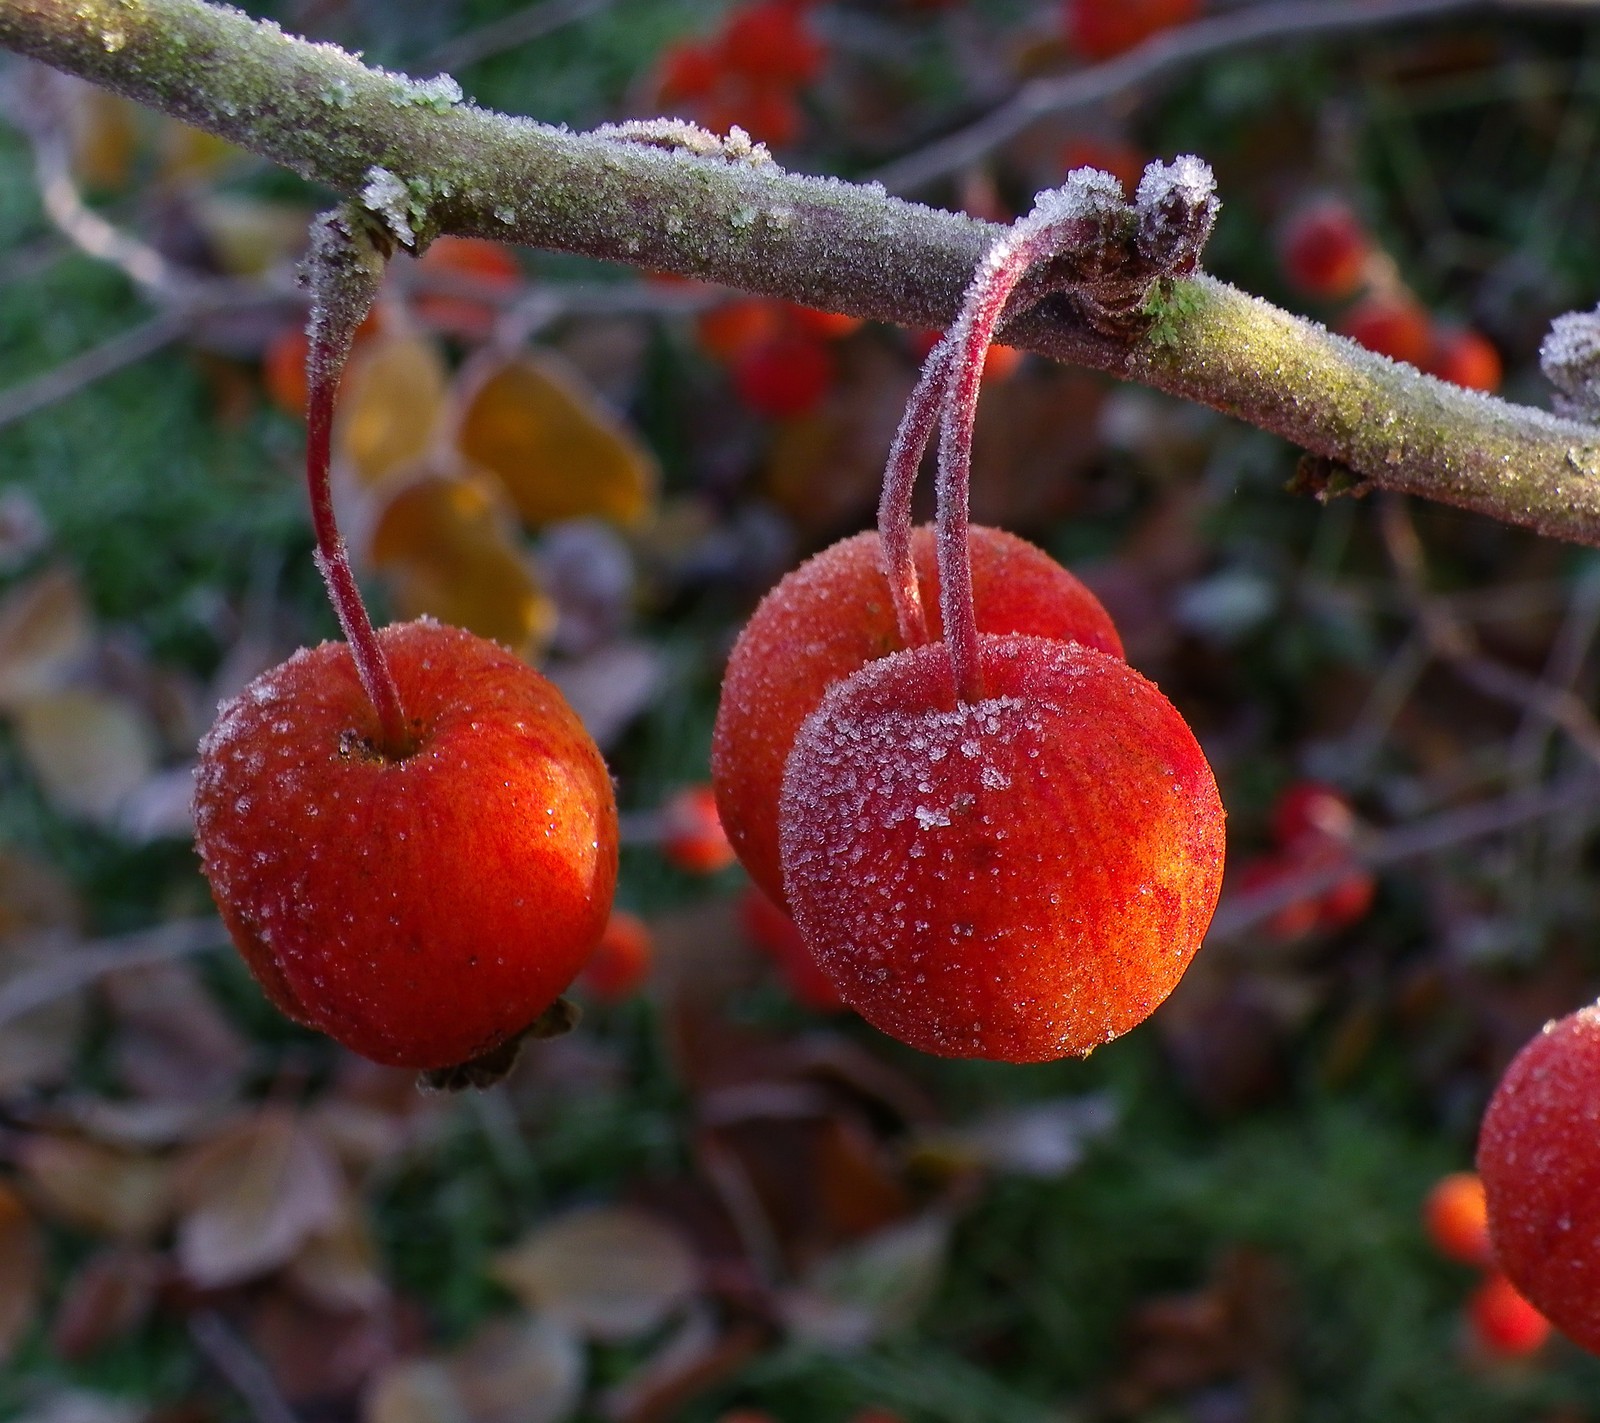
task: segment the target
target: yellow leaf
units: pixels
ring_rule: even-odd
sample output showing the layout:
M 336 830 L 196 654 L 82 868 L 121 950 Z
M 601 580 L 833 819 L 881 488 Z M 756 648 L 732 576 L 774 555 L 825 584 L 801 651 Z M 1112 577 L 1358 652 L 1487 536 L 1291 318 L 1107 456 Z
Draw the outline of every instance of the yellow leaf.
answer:
M 235 194 L 197 193 L 191 204 L 193 214 L 225 271 L 236 276 L 257 276 L 296 258 L 306 246 L 310 211 L 298 205 L 265 200 Z
M 72 100 L 68 107 L 72 171 L 84 185 L 91 188 L 114 189 L 123 187 L 128 181 L 139 142 L 143 111 L 130 101 L 85 84 L 71 88 Z
M 446 397 L 447 375 L 442 356 L 431 342 L 407 334 L 373 338 L 352 355 L 341 388 L 334 437 L 335 458 L 369 488 L 390 474 L 422 459 L 430 448 Z
M 0 709 L 13 710 L 30 699 L 62 688 L 71 672 L 88 657 L 92 639 L 92 617 L 77 575 L 69 568 L 55 566 L 12 588 L 0 602 Z
M 156 754 L 155 738 L 145 718 L 129 701 L 92 689 L 70 689 L 31 698 L 16 713 L 16 729 L 23 754 L 50 799 L 65 813 L 107 824 L 114 822 L 119 807 L 153 772 Z
M 76 1227 L 124 1239 L 147 1239 L 161 1229 L 171 1213 L 171 1168 L 168 1162 L 148 1154 L 126 1151 L 71 1137 L 36 1134 L 22 1139 L 18 1162 L 30 1195 L 42 1212 Z
M 500 478 L 525 522 L 532 526 L 576 517 L 599 516 L 624 524 L 638 523 L 651 506 L 659 480 L 656 461 L 623 420 L 612 412 L 570 367 L 546 353 L 527 353 L 508 359 L 492 355 L 462 374 L 461 385 L 464 394 L 455 437 L 460 454 Z
M 245 151 L 225 140 L 178 120 L 167 118 L 161 121 L 159 144 L 161 157 L 160 176 L 164 179 L 181 183 L 203 181 L 248 158 Z
M 499 642 L 526 657 L 543 645 L 554 628 L 555 608 L 539 587 L 494 502 L 480 485 L 463 479 L 429 475 L 399 489 L 377 520 L 370 547 L 371 561 L 385 573 L 396 615 L 405 619 L 427 614 Z

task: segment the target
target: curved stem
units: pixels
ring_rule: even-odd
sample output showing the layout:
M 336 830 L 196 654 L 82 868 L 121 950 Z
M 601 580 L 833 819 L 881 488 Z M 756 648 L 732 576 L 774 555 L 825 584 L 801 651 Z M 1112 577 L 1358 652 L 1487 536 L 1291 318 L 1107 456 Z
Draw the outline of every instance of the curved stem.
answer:
M 393 674 L 357 585 L 345 543 L 337 523 L 331 486 L 331 437 L 336 392 L 355 329 L 368 312 L 376 286 L 369 264 L 341 262 L 338 242 L 350 240 L 337 221 L 322 220 L 309 266 L 315 298 L 308 336 L 307 373 L 308 378 L 306 480 L 316 547 L 316 561 L 352 655 L 360 682 L 378 717 L 379 735 L 378 752 L 391 759 L 401 759 L 414 749 L 414 742 Z M 355 280 L 339 282 L 340 268 L 352 274 Z
M 948 335 L 939 339 L 929 353 L 896 432 L 886 464 L 878 520 L 884 562 L 900 635 L 908 649 L 926 644 L 930 636 L 911 546 L 912 495 L 919 469 L 943 405 L 951 346 Z

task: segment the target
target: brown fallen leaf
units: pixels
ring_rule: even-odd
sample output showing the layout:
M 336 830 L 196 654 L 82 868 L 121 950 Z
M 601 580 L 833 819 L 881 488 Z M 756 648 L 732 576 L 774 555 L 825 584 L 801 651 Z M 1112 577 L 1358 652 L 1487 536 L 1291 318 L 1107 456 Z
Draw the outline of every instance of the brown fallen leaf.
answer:
M 26 1203 L 10 1186 L 0 1182 L 0 1364 L 9 1360 L 32 1324 L 37 1310 L 43 1278 L 44 1252 L 41 1232 Z
M 286 1401 L 316 1415 L 350 1416 L 350 1406 L 375 1373 L 393 1366 L 400 1353 L 404 1329 L 391 1310 L 327 1309 L 309 1303 L 297 1293 L 271 1287 L 261 1294 L 244 1325 L 244 1332 Z
M 285 1265 L 313 1235 L 334 1228 L 344 1203 L 343 1185 L 336 1161 L 323 1141 L 286 1107 L 267 1106 L 189 1152 L 182 1161 L 177 1181 L 180 1212 L 175 1254 L 184 1273 L 196 1286 L 211 1288 L 242 1282 Z
M 51 1325 L 50 1338 L 52 1350 L 63 1359 L 74 1361 L 84 1359 L 137 1328 L 147 1318 L 156 1301 L 157 1291 L 171 1267 L 164 1256 L 145 1248 L 117 1245 L 97 1251 L 70 1275 Z
M 309 1236 L 287 1267 L 286 1279 L 300 1294 L 331 1311 L 371 1311 L 388 1298 L 388 1286 L 380 1271 L 377 1251 L 360 1204 L 353 1193 L 347 1192 L 342 1209 L 334 1224 Z
M 103 986 L 115 1021 L 111 1052 L 123 1084 L 139 1095 L 161 1101 L 201 1103 L 233 1097 L 248 1062 L 249 1047 L 189 966 L 179 963 L 160 963 L 126 969 L 106 976 Z
M 653 455 L 627 424 L 607 407 L 572 367 L 547 352 L 524 352 L 510 358 L 487 353 L 460 372 L 459 411 L 454 422 L 454 446 L 466 460 L 492 473 L 503 484 L 526 524 L 533 526 L 592 515 L 630 526 L 641 520 L 654 501 L 660 475 Z
M 73 688 L 31 696 L 17 707 L 14 714 L 17 737 L 24 757 L 48 798 L 64 813 L 108 826 L 114 825 L 121 806 L 154 772 L 157 752 L 155 736 L 146 718 L 130 700 L 94 688 Z
M 364 1423 L 559 1423 L 575 1411 L 582 1395 L 584 1363 L 581 1345 L 573 1334 L 548 1320 L 522 1319 L 493 1321 L 463 1348 L 450 1356 L 407 1361 L 381 1372 L 367 1392 L 363 1409 Z
M 490 1273 L 528 1307 L 578 1332 L 603 1340 L 622 1340 L 651 1331 L 688 1302 L 698 1287 L 699 1271 L 693 1255 L 676 1231 L 649 1214 L 625 1207 L 598 1207 L 572 1212 L 540 1227 L 494 1258 Z
M 42 1213 L 74 1228 L 129 1241 L 146 1241 L 159 1232 L 171 1217 L 173 1207 L 171 1162 L 163 1157 L 120 1149 L 73 1137 L 37 1133 L 23 1138 L 16 1156 L 27 1194 Z
M 55 565 L 11 588 L 0 602 L 0 709 L 13 712 L 33 698 L 63 689 L 71 675 L 86 663 L 93 649 L 94 629 L 92 614 L 77 573 L 69 567 Z

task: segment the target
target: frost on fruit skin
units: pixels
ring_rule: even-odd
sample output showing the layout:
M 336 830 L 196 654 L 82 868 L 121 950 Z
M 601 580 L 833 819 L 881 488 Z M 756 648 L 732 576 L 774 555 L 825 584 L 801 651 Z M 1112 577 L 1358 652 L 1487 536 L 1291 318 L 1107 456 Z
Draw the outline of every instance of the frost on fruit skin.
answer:
M 946 648 L 936 644 L 876 661 L 832 689 L 798 735 L 786 770 L 781 809 L 785 884 L 796 923 L 844 1000 L 880 1029 L 922 1050 L 944 1055 L 1035 1062 L 1086 1053 L 1144 1020 L 1176 985 L 1208 927 L 1221 886 L 1225 819 L 1211 770 L 1185 722 L 1154 686 L 1120 660 L 1082 646 L 1028 636 L 979 638 L 985 697 L 970 704 L 955 703 Z
M 1478 1166 L 1487 1199 L 1490 1232 L 1500 1267 L 1525 1297 L 1578 1345 L 1600 1354 L 1600 1003 L 1548 1024 L 1513 1060 L 1489 1104 L 1479 1137 Z
M 378 634 L 420 743 L 413 755 L 390 761 L 371 750 L 379 729 L 344 642 L 300 651 L 227 703 L 202 744 L 195 800 L 198 850 L 225 925 L 269 997 L 285 1013 L 378 1062 L 425 1069 L 453 1066 L 478 1056 L 529 1026 L 580 971 L 608 918 L 617 867 L 616 813 L 610 778 L 594 744 L 553 686 L 508 651 L 458 629 L 424 621 L 387 627 Z
M 877 533 L 868 531 L 835 544 L 787 575 L 762 601 L 739 637 L 725 671 L 712 748 L 712 782 L 724 831 L 751 877 L 780 905 L 784 903 L 778 812 L 785 763 L 800 727 L 830 686 L 875 659 L 903 649 Z M 1021 632 L 1084 643 L 1120 658 L 1123 647 L 1107 612 L 1079 580 L 1039 549 L 1004 531 L 977 526 L 971 528 L 977 622 L 980 632 Z M 912 548 L 932 637 L 942 636 L 932 528 L 922 527 L 913 532 Z

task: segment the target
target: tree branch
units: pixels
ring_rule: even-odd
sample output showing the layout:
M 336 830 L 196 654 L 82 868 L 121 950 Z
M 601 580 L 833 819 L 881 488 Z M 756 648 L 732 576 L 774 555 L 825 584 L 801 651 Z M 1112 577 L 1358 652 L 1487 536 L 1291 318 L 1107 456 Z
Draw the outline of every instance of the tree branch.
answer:
M 979 258 L 1001 231 L 988 223 L 899 201 L 878 188 L 787 174 L 764 155 L 731 144 L 708 155 L 600 134 L 579 135 L 465 105 L 448 78 L 421 83 L 366 67 L 334 46 L 290 38 L 273 25 L 195 0 L 0 0 L 0 43 L 212 132 L 366 204 L 404 241 L 425 242 L 441 232 L 501 239 L 687 275 L 872 319 L 924 327 L 948 325 Z M 1165 287 L 1142 334 L 1129 338 L 1099 335 L 1059 301 L 1046 302 L 1005 327 L 1006 342 L 1143 383 L 1235 415 L 1359 472 L 1377 485 L 1448 502 L 1556 537 L 1600 545 L 1600 429 L 1466 392 L 1364 351 L 1315 325 L 1204 276 Z

